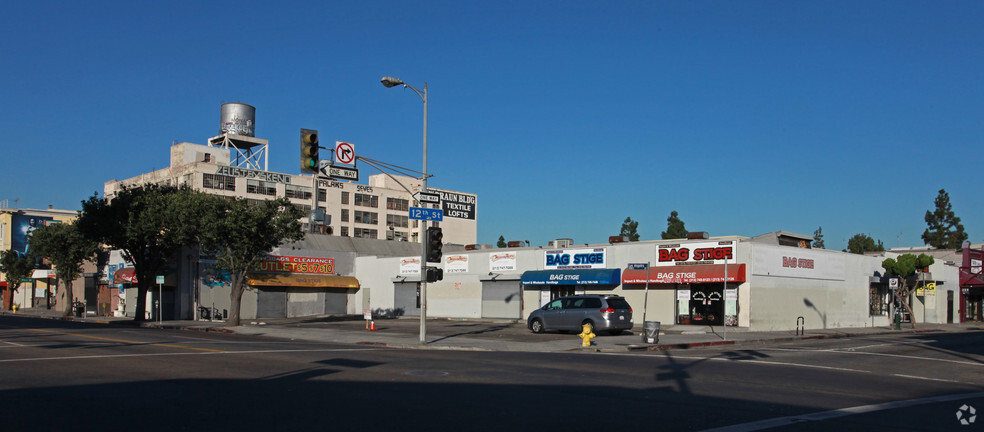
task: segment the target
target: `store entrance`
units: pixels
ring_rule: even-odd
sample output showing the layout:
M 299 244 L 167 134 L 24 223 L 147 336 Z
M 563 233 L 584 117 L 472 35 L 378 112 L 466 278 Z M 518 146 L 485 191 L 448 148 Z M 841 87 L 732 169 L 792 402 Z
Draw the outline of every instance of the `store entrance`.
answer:
M 971 321 L 980 322 L 984 321 L 984 293 L 965 294 L 965 321 Z
M 677 324 L 704 325 L 722 325 L 724 321 L 725 305 L 722 284 L 690 284 L 680 286 L 678 293 L 678 313 Z

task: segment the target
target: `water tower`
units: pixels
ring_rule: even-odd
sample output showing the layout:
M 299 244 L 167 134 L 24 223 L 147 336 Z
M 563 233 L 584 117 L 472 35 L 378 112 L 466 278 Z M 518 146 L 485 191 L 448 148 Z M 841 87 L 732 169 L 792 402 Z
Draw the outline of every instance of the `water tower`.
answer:
M 235 102 L 221 104 L 220 135 L 209 139 L 208 146 L 230 149 L 231 165 L 255 170 L 268 171 L 268 140 L 255 138 L 255 107 L 242 103 Z

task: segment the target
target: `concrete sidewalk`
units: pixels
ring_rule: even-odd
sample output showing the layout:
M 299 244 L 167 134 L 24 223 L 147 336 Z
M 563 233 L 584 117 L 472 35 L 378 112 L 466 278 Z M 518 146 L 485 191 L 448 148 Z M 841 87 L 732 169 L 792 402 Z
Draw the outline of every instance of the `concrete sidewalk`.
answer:
M 244 320 L 240 326 L 226 327 L 224 322 L 194 321 L 134 322 L 132 318 L 116 317 L 64 317 L 60 312 L 43 309 L 23 309 L 15 313 L 4 311 L 2 315 L 64 320 L 113 325 L 137 325 L 142 327 L 230 333 L 294 340 L 401 348 L 462 350 L 544 352 L 590 351 L 605 352 L 688 349 L 710 346 L 743 345 L 814 339 L 939 332 L 957 332 L 983 329 L 979 323 L 946 324 L 918 324 L 918 330 L 904 327 L 898 331 L 885 327 L 844 328 L 838 329 L 808 329 L 799 336 L 793 331 L 767 332 L 754 332 L 739 328 L 727 328 L 704 326 L 663 326 L 656 345 L 642 342 L 642 329 L 638 327 L 620 336 L 600 335 L 592 340 L 592 347 L 581 347 L 582 339 L 575 334 L 532 334 L 525 328 L 525 323 L 513 320 L 457 319 L 434 318 L 427 321 L 427 344 L 421 344 L 419 336 L 419 318 L 409 317 L 374 321 L 378 331 L 368 331 L 360 316 L 323 316 L 292 319 Z

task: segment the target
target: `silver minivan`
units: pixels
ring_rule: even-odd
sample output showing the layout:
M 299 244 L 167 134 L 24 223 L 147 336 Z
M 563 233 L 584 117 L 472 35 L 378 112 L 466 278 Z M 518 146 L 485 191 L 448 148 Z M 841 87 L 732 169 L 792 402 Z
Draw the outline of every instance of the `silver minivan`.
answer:
M 590 324 L 593 332 L 605 331 L 613 335 L 617 335 L 633 327 L 632 308 L 623 297 L 615 295 L 574 295 L 555 299 L 531 313 L 528 319 L 528 328 L 534 333 L 541 333 L 546 330 L 581 331 L 584 324 Z

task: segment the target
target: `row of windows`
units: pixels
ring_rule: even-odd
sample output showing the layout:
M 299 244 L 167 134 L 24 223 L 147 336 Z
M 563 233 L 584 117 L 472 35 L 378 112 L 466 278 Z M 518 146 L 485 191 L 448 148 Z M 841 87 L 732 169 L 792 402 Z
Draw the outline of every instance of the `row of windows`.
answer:
M 203 174 L 203 188 L 230 191 L 236 191 L 235 177 L 215 174 Z M 246 193 L 268 196 L 276 196 L 276 183 L 254 179 L 247 179 Z M 308 200 L 312 198 L 312 192 L 310 187 L 294 185 L 285 185 L 285 197 Z M 354 193 L 354 205 L 363 207 L 378 208 L 379 204 L 379 196 L 358 193 Z M 386 226 L 391 227 L 405 228 L 410 227 L 409 216 L 386 214 Z M 357 210 L 354 215 L 355 222 L 375 225 L 379 223 L 378 218 L 378 213 L 361 211 Z M 388 197 L 386 203 L 387 210 L 400 211 L 409 211 L 409 200 Z M 318 202 L 327 202 L 327 191 L 323 189 L 318 189 Z M 341 209 L 341 222 L 350 222 L 349 209 Z M 341 202 L 344 206 L 349 204 L 349 192 L 342 191 Z M 307 213 L 311 210 L 311 205 L 298 205 L 294 205 Z M 263 200 L 250 199 L 251 202 L 258 203 Z M 413 228 L 417 228 L 417 221 L 413 221 Z

